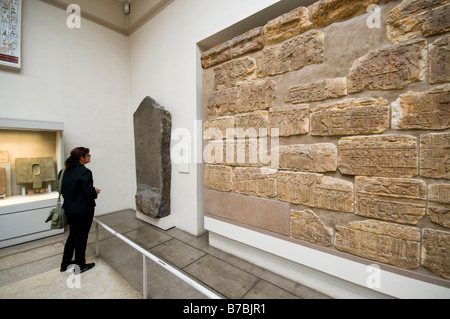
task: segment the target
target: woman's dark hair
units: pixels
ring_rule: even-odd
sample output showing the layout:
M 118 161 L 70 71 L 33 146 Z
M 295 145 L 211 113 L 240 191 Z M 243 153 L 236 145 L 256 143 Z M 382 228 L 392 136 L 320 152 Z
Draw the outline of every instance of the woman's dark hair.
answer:
M 70 157 L 66 159 L 65 164 L 66 169 L 69 170 L 75 166 L 75 164 L 79 163 L 79 162 L 81 158 L 82 157 L 86 155 L 90 152 L 89 148 L 81 147 L 77 147 L 72 150 L 70 154 Z

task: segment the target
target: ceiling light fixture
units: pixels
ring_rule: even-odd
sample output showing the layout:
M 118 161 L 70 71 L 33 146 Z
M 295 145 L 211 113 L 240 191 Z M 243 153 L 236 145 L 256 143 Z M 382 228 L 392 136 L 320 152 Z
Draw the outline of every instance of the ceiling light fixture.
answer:
M 131 14 L 130 13 L 130 2 L 125 2 L 124 5 L 124 13 L 127 15 Z

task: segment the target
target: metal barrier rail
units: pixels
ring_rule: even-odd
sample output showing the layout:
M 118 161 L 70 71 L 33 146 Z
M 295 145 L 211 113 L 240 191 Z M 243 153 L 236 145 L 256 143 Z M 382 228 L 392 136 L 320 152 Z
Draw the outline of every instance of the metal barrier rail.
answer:
M 106 230 L 143 254 L 143 298 L 147 300 L 147 258 L 152 260 L 159 265 L 164 268 L 200 292 L 206 296 L 212 299 L 222 299 L 221 297 L 211 291 L 190 278 L 185 275 L 181 272 L 155 256 L 149 252 L 122 235 L 118 233 L 114 230 L 98 220 L 99 219 L 94 218 L 94 222 L 96 223 L 96 256 L 99 257 L 99 237 L 98 235 L 99 225 Z

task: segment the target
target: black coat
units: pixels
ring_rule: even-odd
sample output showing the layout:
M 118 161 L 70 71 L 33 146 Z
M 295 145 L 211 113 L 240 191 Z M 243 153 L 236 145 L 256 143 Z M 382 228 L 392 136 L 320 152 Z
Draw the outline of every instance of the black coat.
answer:
M 65 171 L 61 189 L 61 194 L 63 197 L 63 207 L 67 215 L 78 214 L 93 213 L 96 205 L 94 200 L 97 198 L 97 194 L 93 184 L 93 179 L 92 172 L 83 165 L 81 164 L 77 164 L 72 168 Z M 60 178 L 61 173 L 60 171 L 59 176 Z

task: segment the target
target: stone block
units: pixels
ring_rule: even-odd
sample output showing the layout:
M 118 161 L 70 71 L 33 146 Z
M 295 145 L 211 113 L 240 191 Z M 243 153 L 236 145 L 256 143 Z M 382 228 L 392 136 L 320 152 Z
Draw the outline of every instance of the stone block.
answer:
M 427 190 L 425 181 L 413 179 L 385 178 L 374 177 L 356 177 L 356 181 L 355 214 L 361 216 L 412 225 L 416 225 L 419 220 L 425 215 L 426 209 L 426 194 Z
M 428 209 L 427 214 L 431 221 L 437 224 L 441 225 L 445 227 L 450 228 L 450 184 L 435 184 L 429 185 L 428 192 Z
M 241 86 L 239 91 L 237 103 L 237 111 L 241 113 L 250 112 L 260 110 L 267 110 L 272 107 L 274 101 L 276 96 L 276 82 L 270 80 L 268 81 L 259 81 L 244 85 Z
M 450 133 L 431 133 L 431 134 L 420 135 L 420 174 L 422 177 L 450 179 Z
M 245 54 L 257 51 L 263 49 L 265 44 L 264 37 L 264 27 L 259 27 L 250 30 L 243 34 L 234 38 L 230 41 L 231 55 L 231 59 L 237 58 Z
M 294 171 L 315 172 L 319 173 L 337 171 L 337 149 L 336 145 L 329 143 L 322 143 L 320 144 L 305 144 L 281 146 L 279 148 L 279 168 L 287 170 Z
M 441 231 L 430 229 L 423 229 L 422 244 L 421 265 L 429 269 L 433 272 L 445 278 L 446 279 L 450 279 L 450 232 Z
M 349 175 L 371 176 L 392 177 L 415 177 L 418 173 L 418 156 L 417 137 L 406 135 L 384 135 L 380 136 L 343 137 L 338 144 L 339 158 L 338 167 L 342 174 Z
M 9 151 L 7 150 L 0 150 L 0 163 L 8 163 L 9 161 Z
M 336 226 L 336 237 L 334 247 L 345 252 L 373 260 L 404 268 L 413 269 L 419 267 L 420 235 L 420 229 L 414 227 L 372 220 L 350 222 L 347 227 L 341 226 Z
M 289 12 L 278 17 L 268 22 L 264 28 L 266 41 L 269 44 L 274 44 L 283 41 L 292 37 L 300 34 L 312 28 L 312 23 L 309 17 L 309 12 L 308 8 L 304 7 L 299 7 Z
M 248 138 L 246 139 L 226 139 L 222 145 L 223 151 L 224 164 L 231 166 L 256 167 L 272 166 L 272 151 L 267 138 Z
M 268 47 L 262 50 L 257 60 L 257 73 L 258 77 L 264 77 L 270 75 L 276 75 L 298 70 L 310 64 L 319 64 L 323 62 L 324 56 L 324 34 L 319 31 L 313 30 L 300 35 L 285 41 L 285 42 Z
M 347 79 L 345 77 L 341 78 L 326 79 L 306 84 L 298 85 L 290 88 L 284 100 L 288 103 L 300 103 L 325 100 L 329 98 L 336 98 L 341 97 L 347 95 Z
M 215 65 L 231 60 L 231 55 L 230 42 L 227 42 L 220 44 L 204 52 L 203 53 L 201 57 L 201 64 L 203 69 L 207 69 Z
M 238 193 L 253 196 L 264 197 L 269 198 L 276 197 L 277 193 L 277 170 L 268 168 L 258 168 L 236 167 L 234 171 L 234 176 L 233 180 L 234 190 Z
M 226 138 L 227 130 L 233 130 L 235 125 L 234 117 L 230 116 L 223 116 L 225 117 L 220 117 L 208 120 L 204 123 L 203 134 L 203 138 L 207 140 L 214 139 L 221 139 Z
M 268 111 L 256 111 L 254 112 L 239 114 L 235 115 L 235 129 L 236 137 L 240 138 L 251 137 L 256 138 L 261 135 L 260 133 L 260 129 L 265 130 L 263 135 L 267 137 L 269 125 Z
M 439 0 L 404 0 L 395 8 L 386 14 L 386 19 L 387 29 L 389 37 L 393 43 L 398 43 L 422 36 L 429 36 L 446 32 L 450 30 L 450 7 L 445 1 Z
M 239 88 L 234 87 L 232 88 L 213 92 L 209 97 L 207 104 L 207 108 L 206 113 L 207 116 L 216 116 L 231 115 L 237 113 L 237 103 L 239 91 Z
M 337 22 L 343 21 L 367 12 L 367 8 L 372 4 L 378 3 L 378 0 L 320 0 L 311 5 L 312 16 L 314 25 L 314 28 L 322 28 L 331 24 Z
M 138 212 L 153 218 L 160 218 L 169 216 L 171 212 L 171 160 L 170 153 L 171 131 L 172 125 L 171 114 L 150 97 L 146 97 L 139 106 L 134 115 L 134 130 L 135 144 L 137 189 L 136 202 Z
M 433 43 L 429 45 L 429 79 L 430 83 L 435 83 L 450 82 L 450 34 L 438 39 Z
M 16 158 L 15 161 L 16 183 L 19 185 L 32 184 L 32 189 L 39 189 L 43 187 L 43 183 L 46 182 L 47 183 L 56 181 L 55 161 L 53 157 L 37 157 L 35 158 Z
M 246 225 L 286 236 L 289 236 L 290 232 L 289 218 L 290 218 L 289 204 L 268 199 L 231 193 L 218 192 L 206 189 L 204 194 L 205 200 L 205 207 L 204 208 L 205 214 L 208 214 Z
M 450 128 L 450 83 L 434 88 L 426 92 L 409 92 L 400 96 L 392 105 L 392 127 L 395 129 L 411 129 L 434 130 L 440 130 Z
M 364 134 L 370 134 L 381 133 L 389 130 L 390 122 L 390 108 L 387 100 L 382 99 L 364 98 L 352 99 L 320 105 L 311 111 L 311 135 L 318 136 L 353 135 Z
M 291 210 L 291 220 L 290 218 L 291 237 L 301 240 L 316 244 L 323 246 L 331 246 L 333 241 L 333 228 L 326 226 L 314 212 L 310 210 L 306 210 L 300 211 Z
M 353 192 L 353 183 L 348 182 L 343 180 L 326 176 L 321 174 L 284 171 L 279 171 L 278 176 L 278 199 L 285 202 L 304 205 L 311 207 L 322 208 L 342 212 L 353 212 L 353 203 L 354 199 Z
M 250 82 L 256 78 L 255 69 L 256 71 L 256 64 L 254 59 L 249 57 L 246 57 L 238 59 L 232 60 L 214 68 L 214 90 L 221 90 L 244 84 Z
M 269 125 L 271 129 L 279 129 L 279 136 L 288 136 L 308 134 L 309 130 L 309 125 L 310 121 L 309 116 L 309 104 L 300 104 L 298 105 L 291 105 L 271 108 L 269 112 Z
M 6 168 L 2 167 L 0 167 L 0 195 L 2 195 L 6 194 Z
M 354 61 L 348 76 L 348 92 L 351 93 L 359 92 L 367 89 L 374 90 L 383 90 L 402 89 L 412 82 L 424 80 L 426 75 L 426 64 L 427 48 L 425 40 L 421 40 L 392 46 L 373 51 Z
M 220 165 L 205 165 L 204 170 L 204 184 L 206 188 L 219 191 L 228 192 L 232 191 L 233 185 L 233 180 L 232 182 L 233 175 L 233 171 L 231 167 Z

